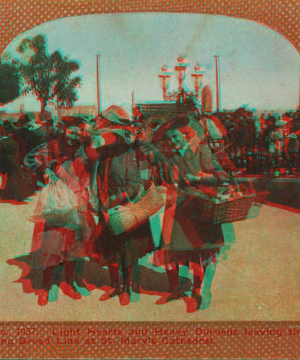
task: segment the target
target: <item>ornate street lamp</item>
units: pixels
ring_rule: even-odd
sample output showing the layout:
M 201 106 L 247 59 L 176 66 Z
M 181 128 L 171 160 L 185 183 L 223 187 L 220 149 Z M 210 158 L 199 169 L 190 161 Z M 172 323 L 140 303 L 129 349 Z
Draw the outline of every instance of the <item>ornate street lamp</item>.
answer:
M 199 99 L 200 89 L 201 88 L 203 75 L 205 74 L 205 70 L 198 62 L 194 68 L 194 72 L 190 75 L 193 77 L 194 81 L 195 90 L 195 94 L 197 98 L 198 99 Z
M 178 79 L 179 85 L 178 89 L 173 91 L 169 91 L 171 77 L 173 73 L 171 69 L 165 65 L 162 67 L 162 71 L 159 76 L 163 92 L 163 97 L 165 101 L 175 101 L 181 104 L 185 103 L 186 97 L 189 96 L 193 96 L 197 98 L 198 101 L 201 97 L 202 79 L 206 71 L 198 62 L 194 68 L 194 71 L 191 75 L 194 81 L 195 91 L 189 92 L 184 83 L 185 81 L 187 68 L 189 67 L 189 63 L 184 56 L 180 55 L 177 60 L 178 63 L 175 67 L 176 74 Z
M 189 65 L 189 64 L 185 58 L 181 55 L 177 58 L 178 63 L 176 67 L 175 65 L 175 69 L 179 84 L 179 89 L 180 93 L 183 88 L 184 81 L 186 76 L 186 70 Z
M 169 90 L 170 83 L 171 79 L 171 77 L 173 73 L 170 68 L 165 65 L 162 67 L 162 71 L 159 77 L 161 79 L 161 83 L 163 91 L 163 96 L 164 100 L 168 100 Z

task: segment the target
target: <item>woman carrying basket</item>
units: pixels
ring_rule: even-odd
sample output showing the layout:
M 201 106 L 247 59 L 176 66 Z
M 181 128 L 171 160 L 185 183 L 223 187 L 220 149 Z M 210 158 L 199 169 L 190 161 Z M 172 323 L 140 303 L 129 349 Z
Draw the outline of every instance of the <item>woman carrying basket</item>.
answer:
M 179 265 L 189 266 L 193 272 L 192 302 L 188 311 L 195 311 L 201 307 L 201 289 L 204 276 L 207 265 L 214 261 L 224 241 L 221 225 L 214 225 L 204 222 L 199 216 L 199 212 L 186 192 L 192 186 L 205 185 L 216 185 L 221 182 L 229 180 L 229 176 L 218 164 L 207 145 L 199 141 L 200 136 L 197 128 L 190 127 L 190 118 L 186 116 L 178 116 L 157 131 L 156 141 L 160 139 L 165 140 L 164 163 L 164 170 L 162 176 L 167 187 L 171 189 L 169 193 L 173 194 L 170 198 L 174 199 L 174 191 L 177 195 L 177 203 L 168 205 L 168 194 L 162 232 L 164 248 L 156 253 L 154 258 L 156 265 L 164 265 L 169 279 L 171 295 L 159 299 L 156 304 L 162 304 L 182 297 L 183 293 L 179 285 Z
M 112 290 L 103 294 L 100 298 L 101 302 L 107 300 L 116 296 L 120 296 L 120 301 L 121 305 L 127 305 L 131 301 L 138 301 L 140 288 L 138 259 L 155 250 L 148 221 L 142 223 L 131 229 L 125 229 L 120 235 L 114 235 L 114 229 L 108 226 L 108 220 L 110 209 L 123 205 L 127 205 L 133 201 L 138 200 L 140 192 L 144 190 L 149 184 L 143 182 L 141 178 L 141 174 L 136 150 L 134 146 L 135 140 L 135 135 L 134 130 L 130 131 L 126 130 L 124 134 L 124 142 L 130 145 L 126 152 L 120 153 L 112 154 L 111 158 L 107 160 L 105 166 L 101 165 L 102 171 L 99 175 L 99 180 L 100 194 L 103 212 L 101 213 L 100 221 L 103 225 L 103 230 L 98 240 L 98 247 L 100 255 L 104 257 L 108 266 Z M 120 270 L 122 274 L 122 283 L 120 282 Z M 120 135 L 115 133 L 114 136 L 120 139 Z M 126 225 L 126 218 L 124 222 Z

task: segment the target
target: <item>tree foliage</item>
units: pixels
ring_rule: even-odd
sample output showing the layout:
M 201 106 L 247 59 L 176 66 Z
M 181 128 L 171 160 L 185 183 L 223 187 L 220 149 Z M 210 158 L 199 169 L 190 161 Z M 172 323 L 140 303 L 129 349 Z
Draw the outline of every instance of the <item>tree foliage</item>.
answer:
M 79 70 L 80 64 L 74 60 L 70 60 L 59 51 L 57 50 L 50 54 L 48 53 L 46 41 L 44 35 L 38 35 L 33 38 L 27 38 L 22 40 L 17 50 L 21 55 L 21 61 L 19 61 L 19 66 L 22 76 L 24 84 L 23 89 L 24 94 L 32 93 L 41 103 L 41 112 L 44 113 L 46 106 L 50 103 L 54 103 L 58 106 L 72 106 L 77 99 L 77 95 L 76 88 L 81 84 L 81 79 L 79 76 L 73 77 L 73 73 Z
M 20 82 L 18 70 L 16 66 L 12 64 L 6 63 L 0 63 L 0 105 L 8 103 L 12 101 L 17 98 L 20 94 L 21 90 L 20 89 Z

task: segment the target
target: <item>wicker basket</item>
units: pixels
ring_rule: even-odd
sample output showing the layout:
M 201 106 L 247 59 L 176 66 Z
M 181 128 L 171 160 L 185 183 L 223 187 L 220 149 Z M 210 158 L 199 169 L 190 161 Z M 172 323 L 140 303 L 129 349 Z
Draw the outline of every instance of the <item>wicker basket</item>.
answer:
M 133 201 L 123 206 L 118 206 L 114 208 L 108 210 L 107 215 L 108 220 L 107 221 L 109 227 L 111 231 L 114 235 L 119 235 L 125 232 L 125 231 L 129 231 L 144 223 L 149 217 L 153 215 L 161 209 L 165 204 L 166 195 L 166 191 L 164 187 L 155 187 L 153 184 L 145 193 L 135 201 Z
M 254 193 L 241 196 L 236 198 L 228 199 L 221 201 L 214 198 L 209 199 L 204 197 L 202 193 L 196 190 L 188 192 L 190 197 L 191 195 L 195 213 L 196 211 L 199 218 L 199 210 L 200 212 L 201 220 L 213 224 L 219 224 L 239 221 L 249 218 L 253 218 L 258 216 L 260 212 L 262 204 L 269 192 Z

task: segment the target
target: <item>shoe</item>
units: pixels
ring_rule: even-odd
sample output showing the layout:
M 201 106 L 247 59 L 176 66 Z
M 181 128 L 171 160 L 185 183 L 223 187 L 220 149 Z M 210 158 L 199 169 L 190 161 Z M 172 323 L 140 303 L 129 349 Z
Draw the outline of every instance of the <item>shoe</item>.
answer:
M 90 296 L 91 294 L 91 292 L 83 285 L 84 286 L 80 286 L 75 282 L 74 281 L 74 286 L 77 292 L 83 296 Z
M 207 290 L 202 292 L 202 300 L 200 308 L 200 310 L 205 310 L 209 308 L 211 303 L 212 298 L 212 294 L 210 290 Z
M 179 299 L 186 295 L 185 293 L 179 290 L 176 291 L 171 293 L 169 296 L 165 297 L 161 297 L 161 298 L 157 300 L 156 304 L 159 305 L 165 304 L 171 301 Z
M 65 284 L 62 284 L 61 288 L 65 295 L 67 295 L 71 298 L 75 300 L 78 300 L 82 298 L 81 294 L 80 294 L 74 289 L 73 289 L 71 285 L 67 283 L 63 283 Z
M 120 293 L 119 300 L 121 305 L 124 306 L 129 305 L 130 303 L 130 296 L 127 291 L 124 291 L 121 295 Z
M 141 287 L 132 285 L 132 287 L 128 287 L 126 286 L 124 287 L 124 291 L 126 291 L 130 299 L 130 302 L 135 302 L 139 301 L 140 297 L 140 288 Z
M 111 292 L 107 292 L 102 295 L 99 299 L 101 301 L 105 301 L 110 299 L 114 297 L 122 294 L 123 289 L 119 288 L 115 289 L 114 288 Z
M 141 288 L 140 284 L 138 284 L 135 282 L 133 282 L 132 287 L 132 291 L 138 294 L 140 294 L 141 290 Z
M 130 297 L 130 301 L 132 302 L 136 302 L 140 300 L 140 290 L 139 288 L 135 288 L 131 293 Z
M 44 289 L 38 294 L 38 298 L 37 302 L 39 306 L 46 306 L 48 303 L 48 291 L 45 291 Z
M 193 289 L 191 297 L 193 298 L 191 299 L 194 299 L 197 305 L 197 309 L 201 309 L 200 308 L 202 302 L 202 298 L 201 293 L 199 293 L 194 289 Z
M 129 286 L 124 286 L 123 288 L 123 292 L 127 292 L 127 293 L 130 299 L 132 293 L 131 290 L 130 286 L 128 285 Z
M 188 299 L 190 300 L 189 301 L 187 305 L 187 313 L 193 313 L 198 311 L 198 305 L 196 300 L 192 297 Z
M 48 298 L 49 302 L 56 302 L 58 299 L 58 293 L 59 287 L 56 285 L 52 285 L 52 286 L 49 292 Z
M 133 302 L 138 302 L 140 299 L 140 294 L 138 293 L 132 292 L 130 297 L 130 301 Z

